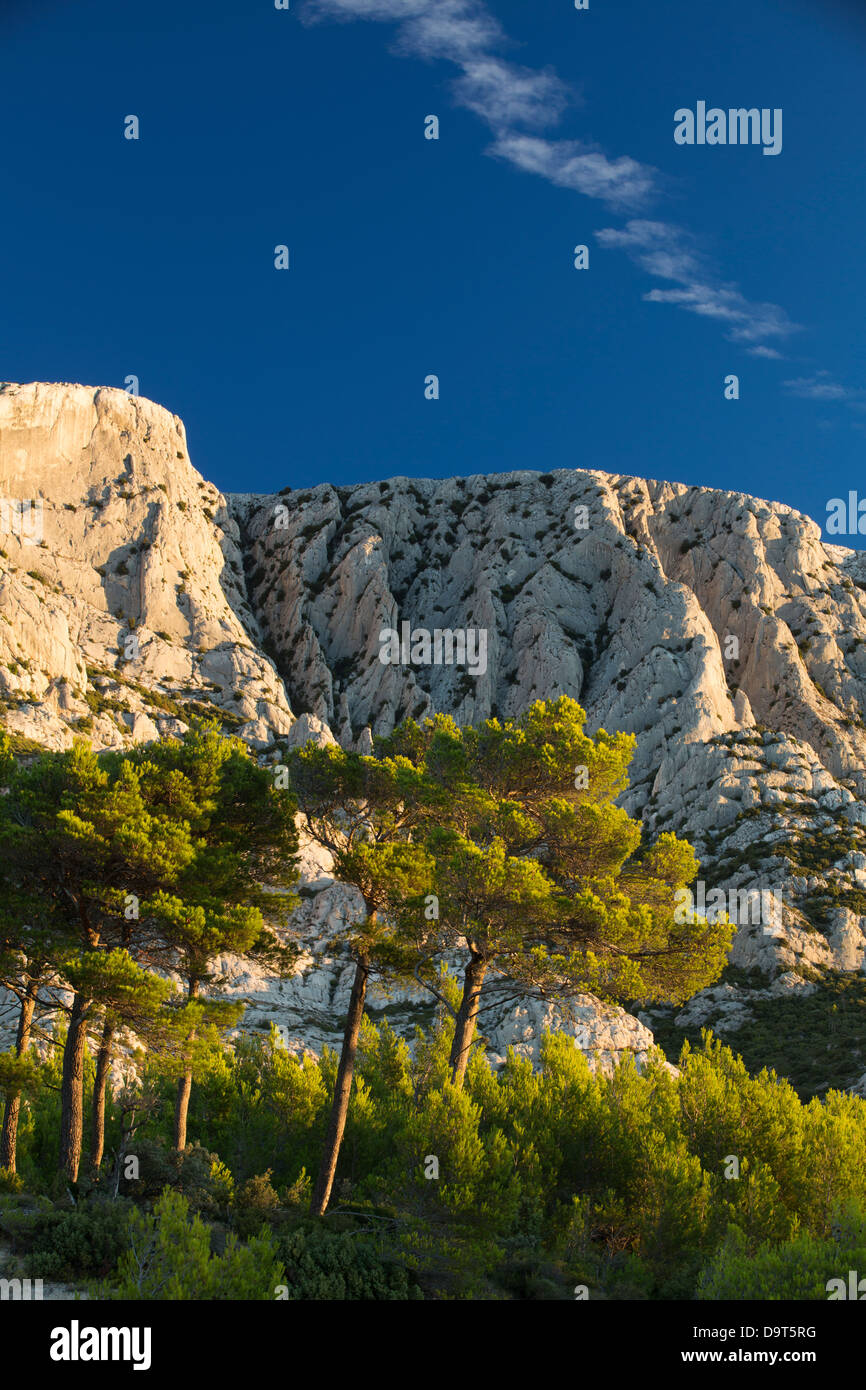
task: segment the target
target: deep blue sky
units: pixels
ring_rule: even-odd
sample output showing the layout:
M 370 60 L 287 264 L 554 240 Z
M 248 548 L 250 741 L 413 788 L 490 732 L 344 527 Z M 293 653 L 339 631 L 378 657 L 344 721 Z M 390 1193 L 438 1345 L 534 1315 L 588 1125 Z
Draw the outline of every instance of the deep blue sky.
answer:
M 552 68 L 580 97 L 541 138 L 595 142 L 612 160 L 625 155 L 657 170 L 658 194 L 640 209 L 615 208 L 487 154 L 490 128 L 454 98 L 452 63 L 395 53 L 396 24 L 371 21 L 303 23 L 301 0 L 279 13 L 270 0 L 0 1 L 0 124 L 4 133 L 0 378 L 119 385 L 134 372 L 144 393 L 184 417 L 194 464 L 224 490 L 262 490 L 408 475 L 437 477 L 521 468 L 592 467 L 747 491 L 788 503 L 823 521 L 828 497 L 866 488 L 864 337 L 864 162 L 866 25 L 843 0 L 732 0 L 716 5 L 685 0 L 594 0 L 585 14 L 565 0 L 490 0 L 485 7 L 514 41 L 498 55 L 534 71 Z M 757 358 L 726 336 L 725 324 L 642 296 L 672 286 L 594 234 L 624 227 L 631 217 L 663 222 L 692 234 L 709 284 L 736 285 L 748 302 L 776 304 L 801 331 L 766 341 L 783 359 Z M 673 142 L 674 109 L 697 103 L 784 108 L 784 150 L 774 159 L 753 148 L 680 148 Z M 572 269 L 574 244 L 590 245 L 590 272 Z M 273 269 L 275 244 L 291 247 L 292 270 Z M 423 117 L 440 115 L 441 140 L 423 140 Z M 738 373 L 742 399 L 724 401 L 723 378 Z M 141 141 L 123 139 L 124 116 L 140 116 Z M 441 376 L 441 400 L 424 400 L 426 374 Z

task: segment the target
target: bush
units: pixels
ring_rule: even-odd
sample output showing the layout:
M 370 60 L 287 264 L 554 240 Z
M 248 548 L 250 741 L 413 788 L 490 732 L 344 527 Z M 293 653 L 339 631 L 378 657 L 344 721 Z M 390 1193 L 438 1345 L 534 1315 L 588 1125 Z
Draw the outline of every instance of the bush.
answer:
M 208 1151 L 197 1142 L 180 1153 L 152 1140 L 140 1139 L 136 1145 L 140 1178 L 129 1183 L 125 1191 L 138 1198 L 153 1199 L 169 1187 L 183 1194 L 192 1210 L 218 1215 L 226 1214 L 233 1198 L 234 1186 L 232 1175 L 216 1154 Z
M 299 1228 L 281 1237 L 279 1247 L 285 1266 L 285 1280 L 290 1300 L 397 1301 L 421 1299 L 423 1295 L 405 1267 L 399 1264 L 395 1253 L 382 1249 L 376 1239 L 358 1231 L 331 1232 L 318 1226 Z
M 750 1255 L 746 1238 L 739 1228 L 732 1227 L 723 1246 L 701 1275 L 698 1283 L 697 1298 L 703 1300 L 827 1301 L 828 1281 L 841 1278 L 847 1287 L 849 1270 L 866 1271 L 866 1216 L 850 1211 L 836 1229 L 834 1237 L 822 1239 L 803 1231 L 780 1246 L 765 1241 Z
M 235 1196 L 232 1212 L 233 1226 L 239 1236 L 244 1237 L 252 1234 L 276 1214 L 280 1205 L 279 1198 L 271 1182 L 271 1169 L 262 1174 L 252 1178 L 241 1185 Z
M 128 1249 L 119 1262 L 115 1278 L 100 1289 L 100 1297 L 110 1301 L 134 1300 L 163 1301 L 217 1300 L 265 1301 L 274 1299 L 278 1288 L 286 1282 L 273 1237 L 266 1232 L 243 1245 L 229 1234 L 223 1255 L 211 1254 L 209 1229 L 198 1215 L 191 1213 L 188 1200 L 180 1193 L 166 1189 L 150 1214 L 133 1210 L 125 1227 Z
M 35 1210 L 5 1208 L 0 1214 L 0 1229 L 10 1236 L 16 1253 L 22 1252 L 26 1273 L 36 1278 L 71 1280 L 106 1276 L 115 1266 L 126 1244 L 126 1229 L 129 1209 L 126 1202 L 109 1202 L 98 1199 L 70 1210 L 60 1210 L 42 1204 Z

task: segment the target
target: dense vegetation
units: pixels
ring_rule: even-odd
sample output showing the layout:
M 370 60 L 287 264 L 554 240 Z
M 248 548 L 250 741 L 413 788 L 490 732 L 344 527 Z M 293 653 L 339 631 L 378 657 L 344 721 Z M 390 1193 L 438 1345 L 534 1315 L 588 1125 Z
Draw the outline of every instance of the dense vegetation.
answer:
M 99 1297 L 163 1299 L 825 1297 L 824 1283 L 855 1263 L 866 1242 L 866 1119 L 862 1100 L 834 1093 L 805 1105 L 788 1083 L 747 1067 L 710 1038 L 682 1053 L 677 1077 L 657 1051 L 641 1076 L 630 1059 L 612 1076 L 595 1075 L 568 1036 L 546 1036 L 537 1069 L 512 1055 L 499 1073 L 489 1067 L 476 1029 L 482 999 L 492 983 L 561 1000 L 588 991 L 605 1000 L 677 1003 L 720 976 L 733 927 L 673 912 L 677 893 L 699 870 L 690 846 L 667 834 L 651 845 L 615 800 L 626 785 L 632 739 L 585 732 L 583 710 L 563 699 L 535 705 L 520 719 L 463 730 L 445 717 L 400 727 L 368 756 L 306 746 L 275 767 L 260 767 L 242 744 L 205 723 L 179 740 L 97 757 L 83 746 L 22 761 L 0 745 L 0 981 L 19 1001 L 17 1045 L 0 1056 L 0 1227 L 24 1273 L 98 1286 Z M 355 890 L 358 912 L 334 944 L 355 966 L 341 1052 L 298 1061 L 277 1041 L 234 1034 L 242 1011 L 221 998 L 220 955 L 254 956 L 276 972 L 291 970 L 297 821 L 333 858 L 335 876 Z M 371 978 L 419 984 L 436 1004 L 436 1022 L 410 1045 L 367 1016 L 367 983 Z M 125 1083 L 108 1084 L 114 1062 L 124 1062 Z
M 57 1093 L 48 1083 L 22 1123 L 19 1175 L 0 1202 L 0 1233 L 13 1243 L 23 1273 L 84 1284 L 100 1280 L 102 1297 L 296 1299 L 561 1299 L 826 1298 L 826 1281 L 866 1265 L 866 1105 L 839 1092 L 804 1105 L 789 1085 L 766 1072 L 752 1078 L 730 1051 L 709 1039 L 699 1051 L 685 1050 L 678 1079 L 658 1056 L 641 1076 L 629 1060 L 611 1078 L 592 1074 L 582 1054 L 563 1035 L 546 1037 L 540 1070 L 512 1056 L 498 1074 L 474 1051 L 461 1092 L 450 1081 L 449 1058 L 454 1023 L 444 1010 L 436 1027 L 409 1047 L 387 1028 L 364 1023 L 335 1199 L 325 1219 L 308 1215 L 310 1185 L 327 1121 L 336 1057 L 298 1061 L 272 1036 L 211 1047 L 190 1104 L 190 1124 L 198 1139 L 181 1154 L 172 1148 L 172 1080 L 154 1060 L 145 1069 L 143 1093 L 151 1114 L 136 1143 L 139 1177 L 125 1182 L 116 1201 L 106 1180 L 80 1186 L 74 1207 L 55 1182 Z M 121 1115 L 109 1104 L 109 1144 L 118 1139 Z
M 842 975 L 835 971 L 811 971 L 814 991 L 767 998 L 751 993 L 748 997 L 748 1019 L 723 1037 L 736 1052 L 752 1072 L 766 1066 L 786 1078 L 805 1101 L 833 1089 L 843 1090 L 854 1086 L 866 1071 L 866 978 L 861 974 Z M 699 1043 L 701 1027 L 677 1027 L 672 1018 L 653 1017 L 654 1038 L 668 1056 L 675 1057 L 684 1042 Z M 758 974 L 753 979 L 729 967 L 722 978 L 726 983 L 766 988 L 766 979 Z

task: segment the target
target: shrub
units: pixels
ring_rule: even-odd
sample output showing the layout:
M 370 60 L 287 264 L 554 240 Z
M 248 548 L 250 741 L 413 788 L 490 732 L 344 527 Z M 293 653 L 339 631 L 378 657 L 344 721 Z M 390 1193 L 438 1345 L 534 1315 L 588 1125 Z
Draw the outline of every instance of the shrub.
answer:
M 101 1287 L 100 1297 L 110 1301 L 127 1300 L 167 1301 L 214 1300 L 268 1301 L 274 1298 L 276 1289 L 286 1281 L 272 1236 L 267 1232 L 242 1245 L 234 1235 L 229 1235 L 223 1255 L 211 1254 L 208 1228 L 198 1215 L 191 1215 L 187 1199 L 181 1193 L 166 1190 L 156 1204 L 152 1214 L 134 1210 L 129 1217 L 126 1233 L 129 1248 L 119 1262 L 115 1278 Z
M 319 1227 L 298 1228 L 280 1239 L 279 1250 L 285 1264 L 285 1278 L 290 1300 L 399 1301 L 423 1298 L 421 1291 L 394 1253 L 383 1252 L 374 1238 L 350 1231 L 335 1233 Z
M 4 1210 L 0 1218 L 0 1228 L 12 1238 L 16 1253 L 21 1248 L 27 1273 L 37 1278 L 71 1280 L 81 1277 L 103 1277 L 113 1269 L 125 1246 L 128 1206 L 124 1201 L 116 1202 L 95 1199 L 72 1209 L 61 1210 L 41 1205 L 35 1210 Z
M 153 1198 L 168 1188 L 174 1189 L 184 1196 L 192 1210 L 222 1215 L 227 1212 L 233 1197 L 234 1185 L 231 1174 L 216 1154 L 210 1152 L 197 1143 L 190 1145 L 181 1153 L 152 1140 L 139 1139 L 136 1146 L 140 1178 L 128 1185 L 127 1191 L 139 1198 Z
M 765 1300 L 826 1301 L 828 1297 L 827 1283 L 833 1279 L 847 1280 L 849 1270 L 866 1271 L 866 1218 L 850 1210 L 835 1232 L 835 1238 L 819 1239 L 807 1232 L 800 1233 L 782 1245 L 765 1242 L 750 1254 L 746 1238 L 738 1227 L 732 1227 L 725 1242 L 714 1259 L 701 1274 L 696 1295 L 700 1300 Z
M 279 1209 L 279 1198 L 271 1182 L 271 1169 L 262 1174 L 254 1177 L 243 1183 L 236 1193 L 233 1206 L 233 1225 L 239 1236 L 248 1236 L 261 1228 Z

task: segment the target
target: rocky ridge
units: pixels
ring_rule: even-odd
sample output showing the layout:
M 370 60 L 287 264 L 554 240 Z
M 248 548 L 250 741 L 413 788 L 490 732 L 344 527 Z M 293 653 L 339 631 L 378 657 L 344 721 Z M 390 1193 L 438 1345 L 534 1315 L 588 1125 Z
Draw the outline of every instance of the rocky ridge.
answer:
M 156 405 L 116 390 L 75 386 L 0 386 L 0 497 L 41 504 L 41 544 L 7 508 L 0 560 L 0 697 L 4 722 L 20 739 L 63 748 L 79 733 L 105 748 L 165 735 L 184 727 L 184 714 L 207 705 L 266 758 L 309 737 L 363 750 L 401 719 L 443 709 L 463 721 L 516 714 L 534 699 L 569 694 L 585 706 L 590 727 L 630 730 L 638 740 L 626 805 L 654 833 L 671 828 L 695 844 L 708 888 L 772 890 L 781 903 L 778 921 L 741 924 L 731 959 L 749 983 L 720 985 L 689 1002 L 677 1020 L 739 1026 L 762 991 L 809 993 L 822 971 L 862 974 L 866 935 L 866 555 L 823 543 L 816 523 L 789 508 L 741 494 L 609 474 L 598 469 L 492 474 L 441 481 L 401 478 L 353 487 L 320 486 L 271 496 L 221 495 L 191 467 L 182 422 Z M 285 985 L 241 975 L 235 962 L 224 962 L 228 988 L 251 1001 L 247 1024 L 278 1022 L 294 1046 L 318 1047 L 331 1039 L 346 989 L 345 973 L 327 948 L 335 926 L 352 907 L 350 895 L 310 860 L 298 917 L 312 949 L 303 969 Z M 534 1001 L 508 1002 L 485 1025 L 495 1055 L 514 1041 L 531 1056 L 539 1027 L 558 1021 L 609 1064 L 623 1049 L 645 1054 L 655 1012 L 637 1018 L 587 1002 L 583 1019 L 555 1020 Z M 463 665 L 382 665 L 380 634 L 408 621 L 413 629 L 484 629 L 487 668 L 472 676 Z M 399 1027 L 409 1026 L 421 1002 L 407 997 L 382 1002 Z

